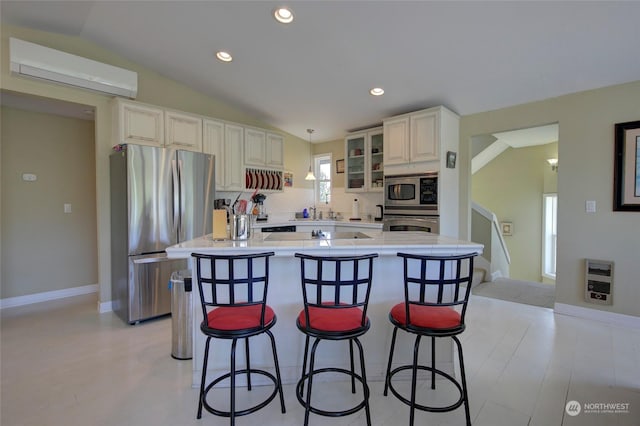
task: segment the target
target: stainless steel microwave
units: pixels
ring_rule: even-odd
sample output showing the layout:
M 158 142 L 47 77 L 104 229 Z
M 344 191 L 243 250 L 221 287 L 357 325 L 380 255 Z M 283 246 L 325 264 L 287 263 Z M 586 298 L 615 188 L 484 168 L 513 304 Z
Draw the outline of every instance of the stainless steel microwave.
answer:
M 385 214 L 420 215 L 439 215 L 438 200 L 438 172 L 425 172 L 427 173 L 385 176 L 384 182 L 385 206 Z

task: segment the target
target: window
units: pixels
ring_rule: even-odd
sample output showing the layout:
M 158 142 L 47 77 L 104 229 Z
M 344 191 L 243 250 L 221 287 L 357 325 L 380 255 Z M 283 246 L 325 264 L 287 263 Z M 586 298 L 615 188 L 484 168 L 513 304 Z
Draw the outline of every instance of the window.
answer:
M 556 263 L 557 241 L 557 193 L 543 194 L 543 233 L 542 256 L 542 275 L 547 278 L 556 280 Z
M 331 154 L 323 154 L 314 157 L 314 172 L 317 177 L 315 183 L 316 195 L 315 204 L 329 204 L 331 201 L 331 193 L 332 159 Z

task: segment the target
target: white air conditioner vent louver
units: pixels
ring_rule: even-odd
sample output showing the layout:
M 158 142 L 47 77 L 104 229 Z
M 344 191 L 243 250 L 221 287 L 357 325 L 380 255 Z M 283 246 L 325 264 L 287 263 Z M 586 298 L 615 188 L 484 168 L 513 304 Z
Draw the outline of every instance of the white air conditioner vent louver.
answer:
M 10 38 L 10 68 L 12 73 L 22 76 L 46 80 L 57 83 L 87 89 L 107 94 L 125 97 L 133 99 L 137 96 L 137 73 L 129 70 L 96 61 L 15 38 Z

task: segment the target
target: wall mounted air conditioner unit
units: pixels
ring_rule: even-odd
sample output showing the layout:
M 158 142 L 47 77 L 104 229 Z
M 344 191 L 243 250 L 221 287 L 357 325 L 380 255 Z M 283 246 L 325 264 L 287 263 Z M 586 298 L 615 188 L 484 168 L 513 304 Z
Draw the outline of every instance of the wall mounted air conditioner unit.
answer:
M 15 38 L 10 38 L 10 68 L 12 73 L 22 76 L 35 78 L 95 91 L 107 94 L 121 96 L 134 99 L 137 94 L 137 73 L 132 71 L 99 62 Z

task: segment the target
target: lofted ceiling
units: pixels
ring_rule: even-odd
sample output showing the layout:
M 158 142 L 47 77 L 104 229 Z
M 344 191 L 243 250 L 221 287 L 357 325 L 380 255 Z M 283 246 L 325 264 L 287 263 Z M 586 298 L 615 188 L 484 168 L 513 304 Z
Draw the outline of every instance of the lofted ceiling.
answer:
M 222 101 L 262 121 L 306 140 L 306 128 L 315 128 L 314 142 L 340 139 L 346 132 L 379 124 L 385 117 L 441 104 L 462 115 L 466 115 L 639 79 L 640 2 L 592 1 L 373 1 L 242 1 L 57 1 L 1 0 L 0 15 L 3 23 L 79 37 Z M 288 5 L 296 16 L 292 24 L 282 25 L 272 18 L 274 8 Z M 231 64 L 217 61 L 214 52 L 225 49 L 235 57 Z M 380 86 L 387 92 L 381 97 L 370 96 L 369 88 Z

